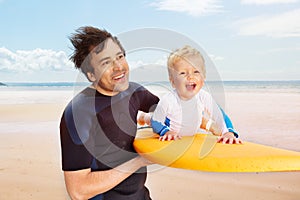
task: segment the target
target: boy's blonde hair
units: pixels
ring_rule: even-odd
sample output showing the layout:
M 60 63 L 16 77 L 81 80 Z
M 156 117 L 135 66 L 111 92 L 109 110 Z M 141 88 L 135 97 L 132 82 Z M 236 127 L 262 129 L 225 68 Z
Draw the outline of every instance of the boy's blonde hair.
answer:
M 203 57 L 200 52 L 196 49 L 188 45 L 187 45 L 183 47 L 175 50 L 176 51 L 171 52 L 168 58 L 167 65 L 168 65 L 168 69 L 169 77 L 171 74 L 171 68 L 173 68 L 176 62 L 183 59 L 190 63 L 189 58 L 194 57 L 201 59 L 202 59 L 203 63 L 203 65 L 199 66 L 195 66 L 193 67 L 197 67 L 200 71 L 204 79 L 206 78 L 206 74 L 205 61 Z M 194 64 L 192 63 L 191 63 L 192 65 Z

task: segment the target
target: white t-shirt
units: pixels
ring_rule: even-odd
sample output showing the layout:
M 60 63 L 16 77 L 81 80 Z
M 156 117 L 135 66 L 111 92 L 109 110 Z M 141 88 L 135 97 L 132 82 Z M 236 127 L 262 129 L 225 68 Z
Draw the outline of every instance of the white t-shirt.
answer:
M 193 135 L 199 131 L 204 111 L 208 114 L 210 118 L 216 122 L 218 126 L 222 128 L 222 133 L 228 132 L 221 110 L 208 92 L 201 90 L 191 99 L 186 101 L 180 99 L 175 89 L 173 91 L 166 94 L 161 98 L 153 114 L 151 121 L 153 131 L 162 135 L 168 130 L 174 131 L 175 132 L 182 136 L 188 136 Z

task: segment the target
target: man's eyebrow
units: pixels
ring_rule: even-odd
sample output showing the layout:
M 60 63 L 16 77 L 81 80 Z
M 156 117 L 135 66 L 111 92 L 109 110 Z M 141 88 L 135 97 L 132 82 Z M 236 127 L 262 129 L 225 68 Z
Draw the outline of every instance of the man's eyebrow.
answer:
M 101 59 L 98 61 L 100 63 L 106 60 L 109 60 L 111 58 L 109 57 L 105 57 Z
M 99 60 L 98 62 L 100 63 L 106 60 L 112 59 L 110 58 L 112 57 L 107 57 L 109 56 L 105 57 Z M 123 54 L 125 54 L 121 51 L 117 52 L 115 55 L 117 56 Z

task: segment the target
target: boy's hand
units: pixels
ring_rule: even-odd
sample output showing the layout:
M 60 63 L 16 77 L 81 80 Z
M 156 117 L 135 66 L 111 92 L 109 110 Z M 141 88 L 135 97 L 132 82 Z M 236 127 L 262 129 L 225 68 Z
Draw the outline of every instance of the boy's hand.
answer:
M 165 135 L 159 137 L 160 142 L 161 141 L 165 141 L 165 140 L 167 141 L 181 139 L 181 136 L 177 134 L 178 133 L 171 131 L 169 131 L 165 133 Z
M 228 132 L 226 133 L 225 133 L 219 138 L 217 142 L 219 143 L 228 144 L 241 144 L 243 143 L 240 139 L 236 138 L 232 132 Z

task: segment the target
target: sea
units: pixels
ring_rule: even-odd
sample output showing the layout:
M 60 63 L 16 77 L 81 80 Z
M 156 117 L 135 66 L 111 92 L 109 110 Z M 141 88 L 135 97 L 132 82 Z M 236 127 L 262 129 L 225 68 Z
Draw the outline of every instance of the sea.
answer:
M 20 83 L 22 82 L 5 82 L 0 85 L 0 104 L 13 104 L 36 103 L 52 103 L 67 102 L 71 100 L 73 96 L 90 84 L 89 82 L 42 82 L 38 83 L 36 82 L 32 83 L 28 82 Z M 227 92 L 239 92 L 241 93 L 246 92 L 269 93 L 300 93 L 300 80 L 292 80 L 288 81 L 225 81 L 219 82 L 210 81 L 205 83 L 204 89 L 212 92 L 216 90 L 226 93 Z M 166 82 L 139 82 L 152 92 L 159 96 L 172 88 L 167 80 Z

